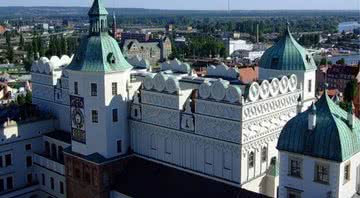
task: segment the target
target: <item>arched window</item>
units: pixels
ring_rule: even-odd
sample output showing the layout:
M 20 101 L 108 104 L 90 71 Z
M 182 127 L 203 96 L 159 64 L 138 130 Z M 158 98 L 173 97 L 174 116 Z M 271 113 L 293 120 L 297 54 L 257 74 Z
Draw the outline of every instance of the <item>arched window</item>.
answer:
M 248 168 L 253 168 L 254 166 L 255 160 L 255 156 L 254 152 L 250 152 L 248 156 Z
M 267 160 L 267 153 L 268 151 L 266 146 L 264 146 L 261 151 L 261 160 L 262 162 L 266 162 Z

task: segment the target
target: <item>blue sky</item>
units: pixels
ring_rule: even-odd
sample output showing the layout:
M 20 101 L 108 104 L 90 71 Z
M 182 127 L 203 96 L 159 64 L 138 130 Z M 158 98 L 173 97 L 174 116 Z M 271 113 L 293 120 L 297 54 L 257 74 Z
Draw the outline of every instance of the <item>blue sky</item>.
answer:
M 326 10 L 333 9 L 360 9 L 359 4 L 359 0 L 231 0 L 231 9 L 235 10 L 238 9 L 242 10 L 253 9 L 328 9 Z M 168 9 L 180 9 L 223 10 L 227 9 L 227 0 L 104 0 L 106 7 L 136 8 L 145 8 Z M 89 7 L 93 0 L 0 0 L 0 6 L 78 6 Z

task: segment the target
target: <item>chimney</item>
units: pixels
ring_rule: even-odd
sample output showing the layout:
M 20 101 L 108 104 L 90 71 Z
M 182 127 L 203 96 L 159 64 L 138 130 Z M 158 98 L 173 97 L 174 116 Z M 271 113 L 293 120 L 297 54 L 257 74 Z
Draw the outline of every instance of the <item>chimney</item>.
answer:
M 350 102 L 349 109 L 347 115 L 347 119 L 349 127 L 352 129 L 354 128 L 354 124 L 355 118 L 353 112 L 352 102 L 351 104 Z
M 314 103 L 312 103 L 312 105 L 310 107 L 310 111 L 308 117 L 308 130 L 312 130 L 311 131 L 315 129 L 316 127 L 316 107 Z

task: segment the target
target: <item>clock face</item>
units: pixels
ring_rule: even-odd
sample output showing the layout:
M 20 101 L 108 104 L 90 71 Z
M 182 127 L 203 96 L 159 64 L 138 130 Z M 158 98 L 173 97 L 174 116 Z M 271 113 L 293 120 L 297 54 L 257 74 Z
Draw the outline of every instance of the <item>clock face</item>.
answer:
M 77 108 L 74 108 L 72 112 L 72 122 L 74 127 L 79 129 L 83 129 L 84 125 L 84 116 L 81 110 Z

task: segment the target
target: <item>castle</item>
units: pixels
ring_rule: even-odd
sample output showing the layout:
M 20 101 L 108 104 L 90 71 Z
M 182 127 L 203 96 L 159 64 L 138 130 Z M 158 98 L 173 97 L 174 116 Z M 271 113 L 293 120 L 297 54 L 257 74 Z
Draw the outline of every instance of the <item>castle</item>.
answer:
M 200 77 L 194 76 L 189 65 L 178 60 L 169 61 L 161 64 L 160 72 L 150 72 L 149 62 L 138 57 L 127 60 L 123 56 L 118 44 L 108 33 L 107 11 L 102 4 L 102 0 L 95 0 L 89 12 L 90 24 L 89 34 L 83 39 L 77 53 L 72 57 L 65 56 L 61 57 L 43 58 L 33 63 L 31 70 L 33 87 L 33 103 L 42 111 L 41 116 L 17 123 L 8 122 L 3 125 L 4 137 L 0 147 L 1 165 L 9 170 L 0 177 L 0 192 L 9 197 L 109 197 L 113 198 L 128 197 L 258 197 L 267 196 L 276 197 L 279 180 L 279 169 L 277 145 L 279 136 L 286 123 L 296 115 L 307 109 L 315 99 L 315 76 L 316 66 L 310 54 L 296 42 L 287 28 L 278 43 L 265 52 L 260 62 L 259 76 L 261 80 L 245 83 L 239 80 L 239 71 L 223 64 L 207 67 L 207 75 Z

